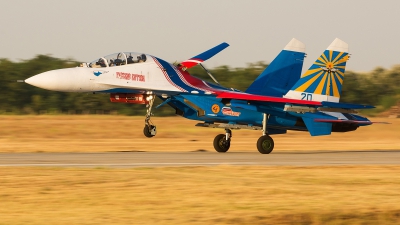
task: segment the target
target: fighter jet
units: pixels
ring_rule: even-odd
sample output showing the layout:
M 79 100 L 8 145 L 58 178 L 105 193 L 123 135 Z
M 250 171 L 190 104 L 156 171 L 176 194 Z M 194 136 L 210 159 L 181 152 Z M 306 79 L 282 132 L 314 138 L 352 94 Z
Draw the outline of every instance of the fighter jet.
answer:
M 109 93 L 111 102 L 115 102 L 146 105 L 147 111 L 145 118 L 144 135 L 149 138 L 154 137 L 157 132 L 156 126 L 151 122 L 154 101 L 157 96 L 163 101 L 157 108 L 164 105 L 168 105 L 176 110 L 177 115 L 190 119 L 200 121 L 196 126 L 202 127 L 221 128 L 225 130 L 225 134 L 218 134 L 212 143 L 217 152 L 227 152 L 230 147 L 233 129 L 241 129 L 260 130 L 262 133 L 256 144 L 258 151 L 263 154 L 269 154 L 274 148 L 274 142 L 270 135 L 279 134 L 285 134 L 287 130 L 306 131 L 313 136 L 328 135 L 332 132 L 344 132 L 353 131 L 360 127 L 372 124 L 368 119 L 357 114 L 356 110 L 370 108 L 374 106 L 339 103 L 340 96 L 345 75 L 345 69 L 348 58 L 348 44 L 339 39 L 335 39 L 307 71 L 301 75 L 305 53 L 305 45 L 296 39 L 292 39 L 269 65 L 245 91 L 241 91 L 225 87 L 219 84 L 213 76 L 203 67 L 216 83 L 205 81 L 189 74 L 188 69 L 202 63 L 229 46 L 227 43 L 222 43 L 204 52 L 177 64 L 170 63 L 153 55 L 134 52 L 121 52 L 97 58 L 93 61 L 88 63 L 82 63 L 80 67 L 55 70 L 42 73 L 26 79 L 25 82 L 34 86 L 48 90 L 66 92 L 92 92 Z

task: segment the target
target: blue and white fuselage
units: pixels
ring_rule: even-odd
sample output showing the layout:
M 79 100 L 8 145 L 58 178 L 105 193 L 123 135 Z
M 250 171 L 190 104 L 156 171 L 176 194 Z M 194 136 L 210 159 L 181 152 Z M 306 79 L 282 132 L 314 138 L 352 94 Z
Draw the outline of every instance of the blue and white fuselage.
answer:
M 111 56 L 102 57 L 98 60 L 90 63 L 83 63 L 80 67 L 55 70 L 42 73 L 26 79 L 25 82 L 38 87 L 49 90 L 65 92 L 98 92 L 119 93 L 123 92 L 130 93 L 137 93 L 153 91 L 156 93 L 185 93 L 210 94 L 216 91 L 225 89 L 193 77 L 188 81 L 182 73 L 173 65 L 151 55 L 128 52 L 126 53 L 122 52 Z M 126 55 L 138 55 L 146 60 L 134 61 L 128 64 Z M 113 59 L 115 55 L 122 55 L 122 63 L 115 64 Z

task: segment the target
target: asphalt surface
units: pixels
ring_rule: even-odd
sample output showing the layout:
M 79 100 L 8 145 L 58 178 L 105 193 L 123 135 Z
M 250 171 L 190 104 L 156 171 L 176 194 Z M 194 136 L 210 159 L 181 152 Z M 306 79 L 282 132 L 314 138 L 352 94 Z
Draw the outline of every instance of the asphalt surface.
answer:
M 292 152 L 274 152 L 268 155 L 259 154 L 258 152 L 230 152 L 226 153 L 208 152 L 120 152 L 98 153 L 0 153 L 0 167 L 36 166 L 43 167 L 147 167 L 180 166 L 205 166 L 228 165 L 251 165 L 274 166 L 310 166 L 343 165 L 400 165 L 400 150 L 396 151 L 356 151 Z

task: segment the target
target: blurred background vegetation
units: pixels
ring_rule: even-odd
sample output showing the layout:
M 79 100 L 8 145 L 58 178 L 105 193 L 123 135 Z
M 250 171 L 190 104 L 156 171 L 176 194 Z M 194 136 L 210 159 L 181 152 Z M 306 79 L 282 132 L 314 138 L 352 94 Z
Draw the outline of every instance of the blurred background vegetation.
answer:
M 145 115 L 145 106 L 119 103 L 110 103 L 108 94 L 76 93 L 66 93 L 49 91 L 34 87 L 24 83 L 17 83 L 16 80 L 24 80 L 31 76 L 47 71 L 51 70 L 78 66 L 80 62 L 77 62 L 71 59 L 62 59 L 56 58 L 46 55 L 39 55 L 32 59 L 15 62 L 5 59 L 0 59 L 0 114 L 111 114 L 134 115 Z M 378 108 L 364 112 L 364 114 L 375 115 L 399 103 L 400 99 L 400 64 L 390 69 L 385 69 L 379 67 L 372 71 L 363 73 L 348 71 L 346 73 L 340 102 L 375 105 Z M 249 63 L 246 68 L 232 68 L 228 66 L 220 66 L 209 70 L 218 80 L 223 86 L 233 88 L 244 91 L 268 65 L 265 62 Z M 196 66 L 188 71 L 193 75 L 209 81 L 212 81 L 200 67 Z M 155 111 L 156 116 L 166 116 L 174 114 L 174 110 L 169 107 L 164 106 Z

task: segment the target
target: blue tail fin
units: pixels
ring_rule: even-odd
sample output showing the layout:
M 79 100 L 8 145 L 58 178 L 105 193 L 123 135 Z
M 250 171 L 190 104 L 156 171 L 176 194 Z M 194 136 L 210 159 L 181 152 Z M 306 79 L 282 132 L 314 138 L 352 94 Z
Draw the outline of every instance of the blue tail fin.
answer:
M 294 38 L 293 38 L 270 64 L 257 78 L 249 87 L 246 91 L 246 93 L 268 96 L 281 97 L 289 91 L 289 90 L 296 82 L 300 77 L 304 59 L 305 55 L 305 45 L 301 42 Z
M 284 97 L 292 99 L 297 99 L 317 101 L 339 102 L 344 76 L 346 63 L 348 59 L 348 44 L 337 38 L 331 43 L 331 44 L 314 63 L 302 76 Z

